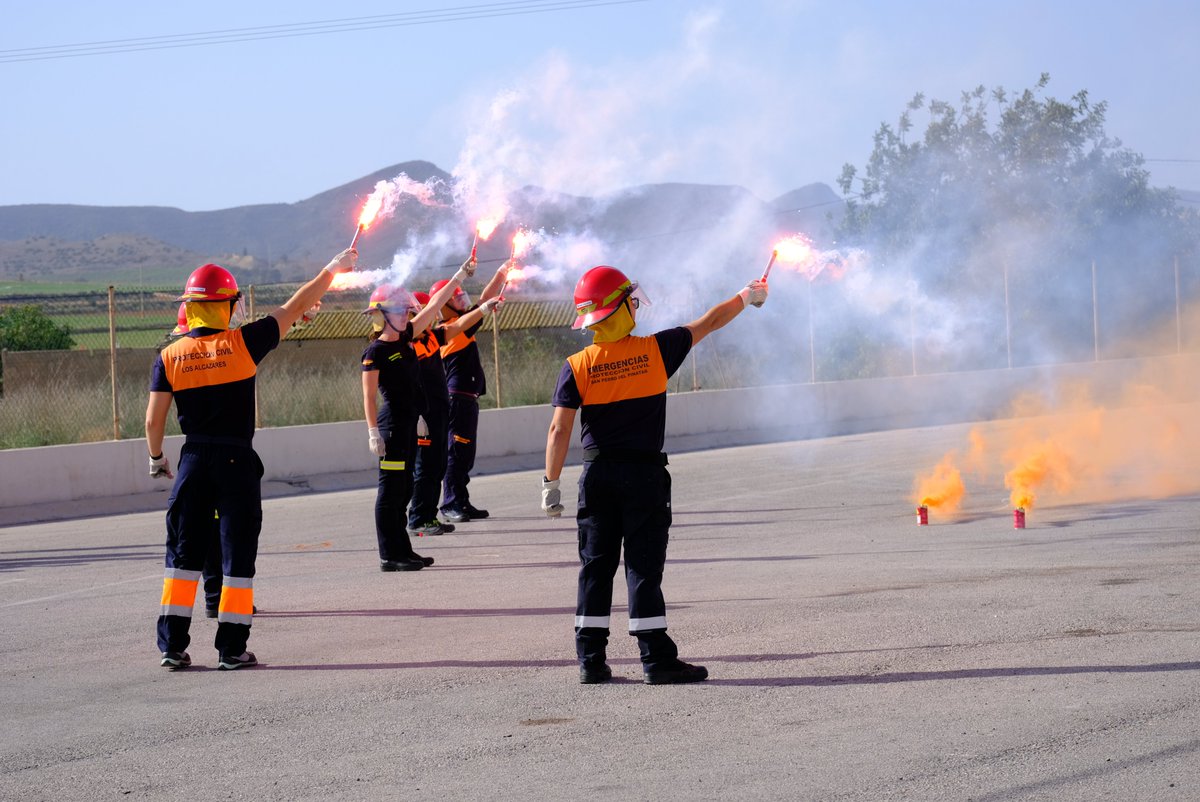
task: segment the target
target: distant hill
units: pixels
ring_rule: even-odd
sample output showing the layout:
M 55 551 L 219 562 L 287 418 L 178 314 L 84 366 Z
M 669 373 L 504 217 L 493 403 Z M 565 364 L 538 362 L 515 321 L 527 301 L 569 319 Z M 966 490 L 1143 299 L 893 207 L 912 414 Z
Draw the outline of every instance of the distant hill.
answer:
M 412 161 L 390 166 L 294 204 L 265 204 L 198 213 L 163 207 L 105 207 L 39 204 L 0 207 L 0 277 L 32 280 L 130 281 L 134 273 L 147 282 L 178 279 L 179 273 L 207 260 L 237 266 L 247 281 L 262 283 L 303 278 L 351 241 L 361 203 L 379 181 L 404 173 L 420 183 L 434 176 L 451 183 L 451 175 L 427 161 Z M 731 225 L 750 236 L 767 235 L 777 230 L 802 231 L 818 239 L 828 235 L 842 209 L 839 197 L 825 184 L 812 184 L 766 202 L 741 187 L 681 184 L 644 185 L 600 198 L 568 196 L 536 187 L 521 188 L 512 198 L 511 222 L 554 231 L 586 229 L 603 240 L 618 243 L 645 241 L 644 253 L 660 255 L 672 246 L 663 235 L 696 236 L 696 232 Z M 449 224 L 470 232 L 475 221 L 460 220 L 457 210 L 408 202 L 391 218 L 379 221 L 368 234 L 372 254 L 390 254 L 402 249 L 411 236 Z

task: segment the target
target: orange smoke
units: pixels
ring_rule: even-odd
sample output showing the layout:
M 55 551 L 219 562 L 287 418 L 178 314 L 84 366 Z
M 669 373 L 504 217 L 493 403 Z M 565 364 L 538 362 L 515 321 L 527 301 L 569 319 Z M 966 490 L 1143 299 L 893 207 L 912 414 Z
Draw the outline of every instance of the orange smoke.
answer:
M 1067 493 L 1075 484 L 1072 455 L 1066 450 L 1063 443 L 1050 439 L 1044 441 L 1018 445 L 1009 453 L 1016 459 L 1017 465 L 1005 474 L 1005 486 L 1011 490 L 1010 499 L 1013 507 L 1028 510 L 1032 509 L 1037 499 L 1037 492 L 1045 485 L 1050 484 L 1057 493 Z
M 1061 381 L 1044 394 L 1022 393 L 1011 402 L 1007 420 L 990 423 L 986 441 L 978 428 L 971 430 L 971 446 L 961 466 L 982 481 L 991 475 L 1002 476 L 1012 507 L 1028 510 L 1055 504 L 1108 502 L 1138 498 L 1158 498 L 1200 492 L 1200 423 L 1194 389 L 1200 381 L 1200 359 L 1189 354 L 1174 358 L 1152 358 L 1140 363 L 1147 373 L 1127 377 L 1123 382 L 1103 381 L 1125 365 L 1096 369 L 1091 380 Z M 915 482 L 917 499 L 931 508 L 958 503 L 955 452 L 951 451 L 929 475 Z
M 949 514 L 957 510 L 960 505 L 965 492 L 965 486 L 960 472 L 955 464 L 956 452 L 952 451 L 943 456 L 929 474 L 917 481 L 914 494 L 914 501 L 920 506 L 938 510 L 943 513 Z

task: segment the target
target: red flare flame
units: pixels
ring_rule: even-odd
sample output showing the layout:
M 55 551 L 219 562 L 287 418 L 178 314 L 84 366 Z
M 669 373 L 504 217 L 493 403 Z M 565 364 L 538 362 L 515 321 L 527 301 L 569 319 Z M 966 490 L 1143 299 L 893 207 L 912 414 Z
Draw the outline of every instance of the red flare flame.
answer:
M 514 234 L 512 240 L 512 248 L 511 257 L 515 259 L 521 256 L 528 250 L 534 239 L 533 233 L 525 229 L 518 229 Z
M 363 207 L 358 220 L 358 226 L 364 230 L 372 224 L 382 207 L 383 201 L 383 194 L 379 192 L 374 192 L 367 200 Z
M 486 241 L 488 240 L 499 224 L 501 222 L 499 218 L 486 218 L 478 221 L 476 225 L 476 231 L 477 237 Z

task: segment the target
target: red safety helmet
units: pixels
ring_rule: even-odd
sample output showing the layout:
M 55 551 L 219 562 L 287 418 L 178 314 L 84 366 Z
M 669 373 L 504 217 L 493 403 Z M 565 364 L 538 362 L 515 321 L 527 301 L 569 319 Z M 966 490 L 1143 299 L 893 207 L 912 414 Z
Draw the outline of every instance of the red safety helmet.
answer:
M 186 309 L 186 302 L 182 302 L 179 306 L 177 316 L 177 324 L 170 334 L 175 335 L 181 335 L 186 334 L 191 330 L 187 320 Z
M 415 301 L 419 304 L 420 308 L 424 308 L 430 302 L 430 294 L 420 291 L 414 291 L 412 295 Z
M 459 286 L 452 295 L 452 299 L 458 302 L 459 307 L 458 311 L 465 311 L 471 306 L 471 300 L 469 294 Z M 429 294 L 431 296 L 450 283 L 450 279 L 444 279 L 436 282 L 431 286 Z
M 363 310 L 363 314 L 368 314 L 376 310 L 387 313 L 397 313 L 406 314 L 416 306 L 412 294 L 402 287 L 384 284 L 376 288 L 370 296 L 367 308 Z
M 187 280 L 183 293 L 175 300 L 184 301 L 209 301 L 236 300 L 241 296 L 236 280 L 228 270 L 216 264 L 206 264 L 193 271 Z
M 622 272 L 614 267 L 602 265 L 591 268 L 585 272 L 576 285 L 573 295 L 578 316 L 572 324 L 573 329 L 585 328 L 601 322 L 617 311 L 623 301 L 638 292 L 638 284 L 632 281 Z M 644 297 L 639 294 L 639 301 L 648 302 Z

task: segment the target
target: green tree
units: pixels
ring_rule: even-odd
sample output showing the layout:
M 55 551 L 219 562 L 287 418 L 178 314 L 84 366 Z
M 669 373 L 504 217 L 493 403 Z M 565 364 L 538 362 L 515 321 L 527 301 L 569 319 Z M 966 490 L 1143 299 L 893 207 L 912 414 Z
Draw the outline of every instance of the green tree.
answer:
M 75 344 L 68 326 L 56 323 L 37 305 L 23 305 L 4 308 L 0 308 L 0 349 L 15 351 L 48 350 L 63 350 L 73 348 Z
M 1053 319 L 1061 328 L 1040 341 L 1091 340 L 1091 262 L 1098 261 L 1113 273 L 1132 273 L 1194 251 L 1198 236 L 1195 216 L 1180 209 L 1174 190 L 1151 188 L 1143 157 L 1105 133 L 1106 102 L 1093 103 L 1085 90 L 1064 101 L 1046 95 L 1049 76 L 1043 73 L 1035 87 L 1016 94 L 981 86 L 963 93 L 956 104 L 915 95 L 894 125 L 882 124 L 875 134 L 873 150 L 863 171 L 845 164 L 838 184 L 849 200 L 838 234 L 841 243 L 869 248 L 878 263 L 907 271 L 920 282 L 923 292 L 959 302 L 1002 295 L 1011 277 L 1031 320 Z M 914 116 L 929 114 L 924 135 L 915 135 Z M 1149 298 L 1131 285 L 1110 292 Z M 1144 317 L 1148 310 L 1130 308 L 1129 315 Z M 1165 307 L 1165 296 L 1145 301 Z

